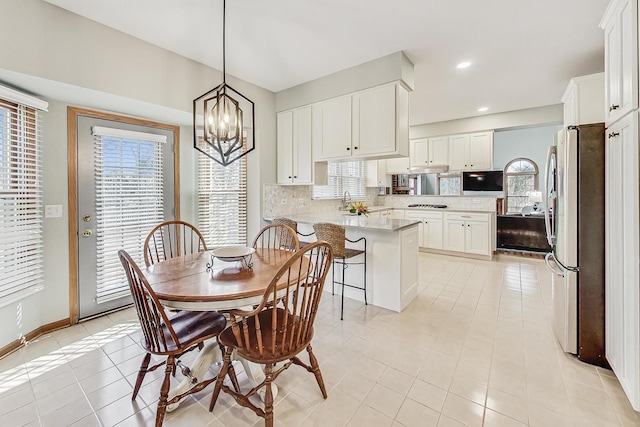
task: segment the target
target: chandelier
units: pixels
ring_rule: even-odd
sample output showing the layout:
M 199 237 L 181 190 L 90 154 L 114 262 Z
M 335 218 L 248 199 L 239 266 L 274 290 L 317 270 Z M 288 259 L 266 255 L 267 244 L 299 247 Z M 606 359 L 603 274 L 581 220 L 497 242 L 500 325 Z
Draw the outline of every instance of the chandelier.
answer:
M 223 166 L 227 166 L 242 157 L 255 148 L 255 124 L 254 103 L 246 97 L 226 83 L 226 0 L 223 0 L 222 64 L 223 82 L 194 100 L 193 109 L 194 148 L 206 155 Z M 244 123 L 251 123 L 251 127 L 247 129 Z

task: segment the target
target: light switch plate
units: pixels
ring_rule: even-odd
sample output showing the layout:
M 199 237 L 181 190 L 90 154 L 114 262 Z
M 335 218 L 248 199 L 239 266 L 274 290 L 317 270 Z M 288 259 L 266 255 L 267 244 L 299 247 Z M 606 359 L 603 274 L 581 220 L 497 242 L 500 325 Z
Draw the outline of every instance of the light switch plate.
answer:
M 55 218 L 62 217 L 62 205 L 45 205 L 45 218 Z

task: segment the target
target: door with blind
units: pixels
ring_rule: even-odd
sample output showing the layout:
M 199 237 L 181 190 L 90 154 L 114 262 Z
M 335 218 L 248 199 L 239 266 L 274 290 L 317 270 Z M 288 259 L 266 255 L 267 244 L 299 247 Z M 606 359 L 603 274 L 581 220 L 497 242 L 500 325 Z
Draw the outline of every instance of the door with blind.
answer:
M 122 307 L 132 302 L 125 274 L 116 253 L 123 248 L 144 268 L 143 245 L 147 235 L 156 224 L 174 218 L 174 132 L 170 130 L 78 115 L 77 126 L 77 205 L 78 267 L 78 315 L 80 320 Z

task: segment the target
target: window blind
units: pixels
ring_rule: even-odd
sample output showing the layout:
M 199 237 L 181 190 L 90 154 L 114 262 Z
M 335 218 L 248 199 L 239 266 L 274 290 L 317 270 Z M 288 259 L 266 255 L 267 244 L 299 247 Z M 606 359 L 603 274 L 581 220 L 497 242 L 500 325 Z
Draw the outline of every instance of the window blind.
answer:
M 333 162 L 328 162 L 328 184 L 324 186 L 313 186 L 313 199 L 329 199 L 342 198 L 347 190 L 350 194 L 352 199 L 363 199 L 366 195 L 366 170 L 364 161 L 359 160 L 355 161 Z
M 247 245 L 247 161 L 245 156 L 225 167 L 203 155 L 198 155 L 198 227 L 205 239 L 209 248 L 235 244 Z M 243 145 L 247 144 L 245 131 Z
M 125 249 L 139 264 L 144 265 L 143 245 L 147 235 L 153 227 L 164 220 L 163 197 L 163 173 L 162 144 L 166 142 L 166 137 L 152 134 L 93 126 L 92 130 L 94 145 L 94 170 L 96 214 L 97 296 L 97 303 L 109 301 L 129 294 L 126 276 L 117 255 L 118 250 Z
M 7 304 L 43 288 L 42 188 L 41 142 L 42 134 L 41 118 L 36 108 L 46 110 L 47 103 L 30 97 L 0 86 L 0 304 Z

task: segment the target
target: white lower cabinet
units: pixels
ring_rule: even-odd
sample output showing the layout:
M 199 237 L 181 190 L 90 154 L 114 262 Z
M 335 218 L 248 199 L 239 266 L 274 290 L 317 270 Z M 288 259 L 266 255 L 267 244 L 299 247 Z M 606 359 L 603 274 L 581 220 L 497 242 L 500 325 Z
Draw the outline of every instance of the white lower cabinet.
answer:
M 491 256 L 491 235 L 492 229 L 489 213 L 474 213 L 444 212 L 444 226 L 443 249 L 452 251 L 456 251 L 479 255 L 486 255 Z
M 390 211 L 390 217 L 394 219 L 405 219 L 405 211 L 400 209 L 394 209 Z
M 412 219 L 422 221 L 419 225 L 419 246 L 422 247 L 436 249 L 442 249 L 443 245 L 443 217 L 441 212 L 421 211 L 405 211 L 405 219 Z

